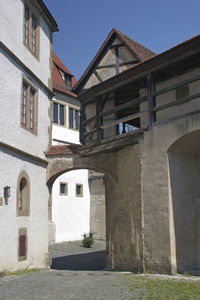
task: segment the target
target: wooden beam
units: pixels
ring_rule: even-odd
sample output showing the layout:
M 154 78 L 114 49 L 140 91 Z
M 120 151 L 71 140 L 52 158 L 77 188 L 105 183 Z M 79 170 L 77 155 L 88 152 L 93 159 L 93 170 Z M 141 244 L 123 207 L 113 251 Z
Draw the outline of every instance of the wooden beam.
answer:
M 88 136 L 96 132 L 97 130 L 97 128 L 96 128 L 92 129 L 92 130 L 85 133 L 84 132 L 84 137 Z
M 109 64 L 107 65 L 100 65 L 95 67 L 96 70 L 100 69 L 111 68 L 115 68 L 116 66 L 116 64 Z M 137 64 L 138 62 L 138 60 L 134 60 L 130 61 L 124 62 L 119 63 L 120 68 L 121 66 L 125 66 L 133 64 Z
M 114 108 L 104 112 L 100 113 L 100 117 L 103 117 L 119 111 L 129 108 L 137 104 L 147 101 L 147 96 L 143 96 L 143 97 L 138 98 L 130 101 L 126 103 L 119 105 L 115 107 Z
M 102 113 L 102 108 L 101 101 L 102 97 L 100 96 L 99 95 L 96 99 L 96 124 L 97 136 L 97 140 L 100 141 L 101 141 L 103 137 L 102 134 L 102 130 L 100 126 L 102 125 L 102 118 L 100 116 L 101 111 Z
M 80 140 L 81 144 L 85 144 L 85 137 L 84 135 L 85 131 L 85 127 L 84 123 L 85 119 L 85 109 L 84 105 L 81 105 L 80 110 Z
M 153 109 L 155 112 L 163 110 L 176 105 L 179 105 L 192 100 L 200 97 L 200 93 L 195 93 L 197 94 L 190 95 L 179 99 L 169 103 L 161 105 L 157 107 L 156 107 Z
M 129 121 L 138 117 L 141 116 L 142 113 L 147 113 L 148 111 L 149 110 L 145 110 L 143 111 L 129 115 L 125 117 L 105 123 L 102 125 L 101 126 L 102 129 L 108 128 L 116 125 L 122 123 Z
M 148 110 L 148 120 L 149 128 L 151 128 L 153 123 L 156 121 L 156 114 L 153 110 L 156 104 L 156 99 L 154 95 L 153 97 L 153 94 L 155 90 L 155 83 L 154 78 L 152 73 L 151 73 L 147 75 L 147 88 Z
M 115 89 L 122 87 L 127 84 L 132 83 L 137 80 L 146 78 L 146 77 L 149 72 L 153 72 L 161 70 L 167 67 L 171 64 L 173 64 L 187 57 L 191 57 L 191 55 L 194 55 L 199 52 L 200 42 L 200 38 L 194 38 L 194 39 L 182 44 L 179 46 L 169 50 L 146 61 L 140 64 L 135 66 L 135 68 L 131 68 L 124 72 L 120 73 L 120 75 L 109 79 L 103 82 L 102 84 L 94 86 L 90 89 L 82 93 L 79 97 L 80 101 L 85 103 L 89 103 L 94 96 L 101 95 L 106 92 L 109 92 Z
M 117 48 L 115 48 L 115 56 L 116 70 L 116 75 L 118 75 L 120 71 L 119 68 L 119 49 Z
M 154 91 L 152 95 L 154 96 L 158 96 L 165 93 L 170 91 L 174 89 L 182 86 L 186 84 L 188 84 L 195 81 L 200 80 L 200 74 L 193 76 L 188 79 L 181 81 L 175 84 L 169 86 L 158 91 Z
M 96 70 L 94 70 L 94 74 L 99 81 L 99 82 L 103 82 L 102 78 L 101 77 Z
M 119 43 L 121 44 L 112 45 L 108 48 L 112 49 L 115 48 L 125 47 L 125 44 L 123 43 Z
M 138 143 L 138 138 L 147 130 L 146 128 L 142 128 L 137 130 L 119 135 L 114 137 L 108 138 L 100 142 L 102 143 L 98 144 L 100 143 L 92 143 L 91 145 L 85 146 L 87 147 L 80 152 L 81 156 L 88 156 L 96 154 L 100 152 L 103 152 L 114 151 L 114 149 L 121 148 L 127 145 L 131 144 Z

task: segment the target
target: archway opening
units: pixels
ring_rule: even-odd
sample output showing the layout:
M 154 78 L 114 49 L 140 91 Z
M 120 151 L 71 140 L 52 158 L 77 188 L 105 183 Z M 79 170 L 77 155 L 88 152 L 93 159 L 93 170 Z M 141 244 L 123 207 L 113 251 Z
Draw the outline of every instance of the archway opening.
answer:
M 52 220 L 55 224 L 55 242 L 81 240 L 84 233 L 92 232 L 97 239 L 105 239 L 105 197 L 104 174 L 92 170 L 82 169 L 65 172 L 59 176 L 55 181 L 52 187 Z
M 78 169 L 76 170 L 68 170 L 57 177 L 52 186 L 51 198 L 52 204 L 52 213 L 51 226 L 54 225 L 54 238 L 51 237 L 51 251 L 53 259 L 53 263 L 52 267 L 57 269 L 92 270 L 103 269 L 106 265 L 106 253 L 105 244 L 106 235 L 105 212 L 105 197 L 104 174 L 93 170 L 83 169 Z M 95 241 L 94 246 L 90 249 L 83 249 L 81 241 L 84 235 L 84 234 L 92 233 Z M 59 257 L 54 256 L 54 252 L 58 252 L 58 248 L 60 253 Z M 60 249 L 60 243 L 62 243 L 62 249 Z
M 180 273 L 188 272 L 189 273 L 199 273 L 200 269 L 200 145 L 198 142 L 200 138 L 200 130 L 188 134 L 176 141 L 170 148 L 168 152 L 170 176 L 172 201 L 174 228 L 175 251 L 177 270 Z

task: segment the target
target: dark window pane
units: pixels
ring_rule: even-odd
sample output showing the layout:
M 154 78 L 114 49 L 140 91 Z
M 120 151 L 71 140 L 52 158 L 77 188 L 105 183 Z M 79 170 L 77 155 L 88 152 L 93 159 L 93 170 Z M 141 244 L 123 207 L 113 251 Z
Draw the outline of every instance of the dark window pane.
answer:
M 20 238 L 20 255 L 18 256 L 22 257 L 20 256 L 25 256 L 26 254 L 26 236 L 25 235 L 21 235 Z
M 71 77 L 70 77 L 66 75 L 65 79 L 66 87 L 67 89 L 71 89 Z
M 75 128 L 78 129 L 79 129 L 79 111 L 77 110 L 75 110 Z
M 64 125 L 64 105 L 61 105 L 60 103 L 60 125 Z
M 77 195 L 80 195 L 81 193 L 81 186 L 77 185 L 76 189 Z
M 57 103 L 53 103 L 53 121 L 54 123 L 58 123 L 58 104 Z
M 60 194 L 64 194 L 66 191 L 66 185 L 61 183 L 60 186 Z
M 73 109 L 71 108 L 69 108 L 69 127 L 72 128 L 73 128 Z

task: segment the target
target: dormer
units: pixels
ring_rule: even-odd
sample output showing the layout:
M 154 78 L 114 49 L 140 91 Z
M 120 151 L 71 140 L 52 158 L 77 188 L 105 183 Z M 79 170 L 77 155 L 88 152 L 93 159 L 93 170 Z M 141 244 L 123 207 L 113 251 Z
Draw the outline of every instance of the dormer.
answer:
M 71 73 L 58 57 L 53 51 L 53 88 L 55 89 L 59 89 L 59 91 L 68 92 L 72 93 L 72 90 L 73 86 L 76 82 L 76 80 L 72 73 Z M 73 95 L 75 95 L 74 93 Z
M 73 89 L 76 93 L 80 93 L 80 91 L 86 90 L 112 77 L 117 75 L 122 72 L 128 68 L 132 67 L 154 56 L 156 54 L 145 47 L 122 33 L 118 29 L 113 28 L 109 34 L 99 50 L 82 76 L 76 84 Z

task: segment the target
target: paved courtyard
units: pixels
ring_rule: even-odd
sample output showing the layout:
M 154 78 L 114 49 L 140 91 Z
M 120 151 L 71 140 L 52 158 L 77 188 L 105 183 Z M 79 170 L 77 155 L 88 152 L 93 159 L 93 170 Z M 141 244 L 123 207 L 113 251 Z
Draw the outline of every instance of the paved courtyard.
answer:
M 106 263 L 105 242 L 96 242 L 93 248 L 89 249 L 82 247 L 81 242 L 71 242 L 58 244 L 51 246 L 51 252 L 53 260 L 52 269 L 38 272 L 21 275 L 16 275 L 0 277 L 0 299 L 17 300 L 38 300 L 42 299 L 55 300 L 69 300 L 110 300 L 155 299 L 200 299 L 200 287 L 199 278 L 180 278 L 177 276 L 174 277 L 176 281 L 173 287 L 169 281 L 170 276 L 162 276 L 152 279 L 147 278 L 147 276 L 153 277 L 153 275 L 134 275 L 127 272 L 110 272 L 105 269 Z M 171 288 L 172 292 L 176 294 L 177 285 L 182 281 L 181 285 L 177 291 L 182 293 L 180 298 L 178 297 L 165 296 L 166 290 L 168 296 Z M 195 284 L 195 290 L 194 298 L 190 292 L 190 288 L 193 288 L 191 284 Z M 163 285 L 161 281 L 165 282 L 166 288 L 164 292 Z M 186 281 L 190 281 L 190 287 L 186 286 Z M 184 287 L 187 287 L 185 292 Z
M 50 299 L 54 300 L 61 299 L 85 300 L 112 299 L 131 299 L 128 294 L 128 289 L 123 287 L 121 276 L 115 272 L 109 272 L 105 270 L 106 262 L 105 242 L 96 242 L 93 248 L 88 249 L 83 247 L 80 242 L 69 243 L 62 243 L 51 246 L 52 262 L 52 269 L 23 275 L 0 277 L 0 299 L 18 300 L 19 299 Z

